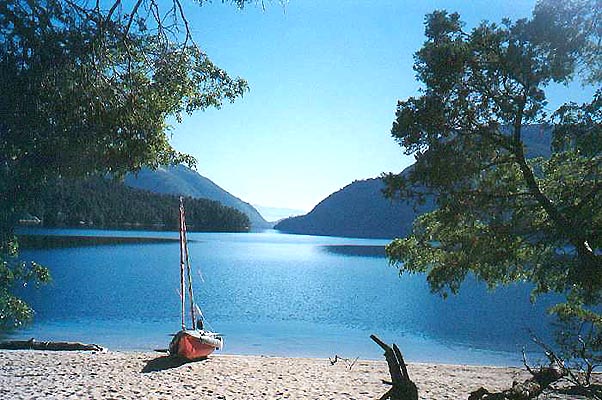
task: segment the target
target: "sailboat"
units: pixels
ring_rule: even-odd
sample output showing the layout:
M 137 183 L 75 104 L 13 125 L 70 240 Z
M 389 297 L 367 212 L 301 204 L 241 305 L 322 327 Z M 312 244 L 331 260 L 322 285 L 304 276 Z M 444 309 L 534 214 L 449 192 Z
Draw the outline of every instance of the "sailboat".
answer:
M 181 315 L 181 330 L 175 334 L 169 346 L 169 354 L 189 360 L 196 360 L 205 358 L 211 354 L 214 350 L 223 348 L 223 338 L 218 334 L 204 329 L 203 322 L 203 316 L 200 309 L 195 303 L 193 291 L 191 269 L 188 251 L 187 240 L 187 232 L 185 218 L 185 213 L 182 196 L 180 197 L 179 214 L 180 270 Z M 187 328 L 186 319 L 186 293 L 188 293 L 191 325 L 190 329 Z

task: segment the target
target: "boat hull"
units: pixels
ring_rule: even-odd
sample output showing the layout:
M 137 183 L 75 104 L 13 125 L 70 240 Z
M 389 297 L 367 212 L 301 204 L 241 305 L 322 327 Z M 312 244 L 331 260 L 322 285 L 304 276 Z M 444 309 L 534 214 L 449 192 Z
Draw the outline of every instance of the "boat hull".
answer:
M 177 356 L 189 360 L 196 360 L 206 358 L 217 349 L 221 349 L 223 344 L 223 339 L 217 335 L 210 332 L 191 330 L 184 330 L 177 333 L 170 344 L 169 350 L 171 355 Z

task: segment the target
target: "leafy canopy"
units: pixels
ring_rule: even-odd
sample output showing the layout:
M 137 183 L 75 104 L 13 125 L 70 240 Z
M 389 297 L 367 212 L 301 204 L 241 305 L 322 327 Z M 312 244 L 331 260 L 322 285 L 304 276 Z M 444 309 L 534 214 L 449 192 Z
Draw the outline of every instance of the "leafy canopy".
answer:
M 47 281 L 47 271 L 34 264 L 27 266 L 17 261 L 18 248 L 12 231 L 18 214 L 27 208 L 28 200 L 48 181 L 58 177 L 80 177 L 96 173 L 120 175 L 143 167 L 183 162 L 194 164 L 193 158 L 176 150 L 170 145 L 167 119 L 211 107 L 220 107 L 224 101 L 232 101 L 247 91 L 247 83 L 239 78 L 233 78 L 214 64 L 194 42 L 179 0 L 161 2 L 154 0 L 121 1 L 51 0 L 5 0 L 0 3 L 0 328 L 16 324 L 32 312 L 12 294 L 11 286 L 21 279 L 36 281 Z M 235 0 L 238 7 L 249 1 Z
M 598 0 L 562 1 L 538 1 L 532 18 L 498 23 L 484 22 L 467 32 L 458 14 L 436 11 L 426 16 L 426 41 L 415 57 L 416 77 L 424 84 L 421 95 L 399 102 L 391 133 L 407 154 L 414 154 L 416 161 L 414 168 L 403 174 L 384 175 L 387 196 L 413 197 L 421 201 L 427 196 L 436 196 L 437 209 L 417 218 L 411 236 L 393 241 L 387 247 L 388 258 L 403 272 L 425 272 L 432 290 L 443 294 L 456 293 L 469 273 L 492 286 L 527 280 L 535 285 L 534 294 L 552 291 L 566 293 L 571 301 L 581 304 L 598 304 L 602 294 L 602 92 L 599 88 L 602 26 L 602 3 Z M 551 115 L 546 112 L 546 88 L 553 83 L 566 84 L 579 74 L 599 87 L 588 104 L 567 103 Z M 546 142 L 551 134 L 553 143 Z

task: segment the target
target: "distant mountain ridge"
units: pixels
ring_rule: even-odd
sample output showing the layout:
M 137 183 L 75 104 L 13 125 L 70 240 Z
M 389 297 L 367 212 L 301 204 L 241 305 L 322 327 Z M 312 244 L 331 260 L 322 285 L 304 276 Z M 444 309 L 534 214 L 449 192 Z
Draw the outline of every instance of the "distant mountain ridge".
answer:
M 125 179 L 125 184 L 130 187 L 145 190 L 156 193 L 169 194 L 188 196 L 195 198 L 204 198 L 217 201 L 223 205 L 234 208 L 242 212 L 248 216 L 253 229 L 264 229 L 272 227 L 259 213 L 253 206 L 234 196 L 223 189 L 209 179 L 190 169 L 181 165 L 160 168 L 156 170 L 152 170 L 147 168 L 142 169 L 138 174 L 128 174 Z
M 286 219 L 276 224 L 275 229 L 289 233 L 366 238 L 389 238 L 405 236 L 410 233 L 415 216 L 421 213 L 432 210 L 434 206 L 431 201 L 414 209 L 412 204 L 400 201 L 393 201 L 385 198 L 382 193 L 384 185 L 380 178 L 373 178 L 354 182 L 332 194 L 322 201 L 308 214 Z
M 394 201 L 385 198 L 381 191 L 385 186 L 379 177 L 351 183 L 323 200 L 309 213 L 305 215 L 285 219 L 276 224 L 274 228 L 283 232 L 301 234 L 370 238 L 390 238 L 407 236 L 411 231 L 414 219 L 420 214 L 433 210 L 435 206 L 434 199 L 416 208 L 408 202 Z M 527 148 L 527 157 L 549 157 L 551 153 L 551 129 L 543 125 L 523 126 L 524 142 Z M 401 173 L 407 173 L 412 166 L 410 166 Z

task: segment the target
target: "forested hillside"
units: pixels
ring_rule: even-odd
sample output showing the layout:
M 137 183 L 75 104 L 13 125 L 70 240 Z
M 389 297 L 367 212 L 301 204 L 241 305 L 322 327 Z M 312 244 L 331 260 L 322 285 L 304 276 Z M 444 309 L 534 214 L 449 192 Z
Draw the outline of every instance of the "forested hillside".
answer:
M 195 171 L 182 165 L 161 167 L 155 170 L 144 168 L 136 174 L 128 174 L 125 179 L 125 184 L 130 187 L 138 189 L 146 190 L 157 193 L 188 196 L 194 198 L 203 198 L 217 201 L 225 206 L 232 207 L 242 212 L 249 217 L 251 223 L 251 227 L 255 229 L 263 229 L 272 227 L 258 212 L 254 207 L 229 193 L 207 178 Z
M 114 227 L 120 228 L 129 227 L 176 230 L 178 226 L 178 196 L 154 193 L 130 188 L 119 182 L 98 177 L 75 181 L 59 180 L 45 189 L 41 195 L 36 198 L 29 210 L 30 214 L 42 219 L 42 225 L 48 227 L 71 226 Z M 205 199 L 197 199 L 186 197 L 185 201 L 188 229 L 198 231 L 244 231 L 249 229 L 250 223 L 248 217 L 240 211 L 221 205 L 219 202 Z
M 406 202 L 392 201 L 385 198 L 381 192 L 385 185 L 379 178 L 356 181 L 329 196 L 321 202 L 307 215 L 289 218 L 278 223 L 274 229 L 289 233 L 335 236 L 376 238 L 390 238 L 407 235 L 410 231 L 415 215 L 434 208 L 431 201 L 415 210 L 413 205 Z

